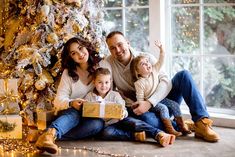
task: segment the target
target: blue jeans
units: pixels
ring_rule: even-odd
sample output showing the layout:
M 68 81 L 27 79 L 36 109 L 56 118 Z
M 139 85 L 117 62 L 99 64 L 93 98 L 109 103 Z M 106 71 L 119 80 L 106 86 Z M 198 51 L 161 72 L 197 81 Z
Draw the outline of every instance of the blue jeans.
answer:
M 180 105 L 174 101 L 173 101 L 169 99 L 166 98 L 164 99 L 158 103 L 155 107 L 152 107 L 150 111 L 154 111 L 153 112 L 158 114 L 159 115 L 161 119 L 170 119 L 171 115 L 175 116 L 173 117 L 178 117 L 182 116 L 180 108 Z
M 136 119 L 132 117 L 127 117 L 122 120 L 118 122 L 108 126 L 104 128 L 104 129 L 101 133 L 101 138 L 107 140 L 134 140 L 135 138 L 134 133 L 137 132 L 145 131 L 146 133 L 146 134 L 155 139 L 155 137 L 161 130 L 154 127 L 148 124 L 143 121 Z
M 176 102 L 179 104 L 180 104 L 184 98 L 184 100 L 189 108 L 191 116 L 192 116 L 192 120 L 195 122 L 205 117 L 209 117 L 209 115 L 207 111 L 206 106 L 200 93 L 197 88 L 195 83 L 193 80 L 191 75 L 188 71 L 184 70 L 179 72 L 172 78 L 172 84 L 173 86 L 170 92 L 167 96 L 167 98 Z
M 186 103 L 189 108 L 192 118 L 193 121 L 195 122 L 205 117 L 209 117 L 205 104 L 200 93 L 197 88 L 195 83 L 191 75 L 188 71 L 184 70 L 179 72 L 172 78 L 172 88 L 169 94 L 165 97 L 176 102 L 180 105 L 183 99 L 184 99 Z M 163 130 L 164 130 L 164 126 L 159 116 L 155 115 L 155 114 L 150 108 L 150 112 L 147 112 L 139 116 L 135 115 L 132 111 L 129 111 L 130 115 L 138 119 L 142 120 L 156 128 Z M 173 126 L 177 129 L 178 129 L 175 122 L 173 122 Z
M 95 135 L 100 132 L 103 128 L 104 126 L 104 122 L 102 119 L 88 118 L 82 118 L 82 114 L 81 111 L 77 111 L 77 110 L 73 108 L 69 108 L 69 109 L 62 111 L 58 118 L 54 121 L 53 121 L 49 127 L 50 128 L 55 128 L 56 130 L 57 135 L 57 139 L 64 140 L 70 139 L 71 140 L 75 140 L 83 138 L 90 136 Z

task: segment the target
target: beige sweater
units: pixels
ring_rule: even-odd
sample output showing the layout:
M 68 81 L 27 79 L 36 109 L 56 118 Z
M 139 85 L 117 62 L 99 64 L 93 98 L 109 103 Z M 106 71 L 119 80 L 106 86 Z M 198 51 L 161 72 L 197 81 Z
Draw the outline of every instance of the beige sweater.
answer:
M 106 59 L 110 64 L 112 68 L 113 77 L 114 83 L 118 89 L 119 90 L 124 94 L 126 102 L 126 105 L 129 106 L 131 105 L 127 98 L 128 98 L 134 101 L 136 100 L 136 93 L 133 79 L 131 73 L 130 69 L 130 65 L 131 61 L 126 66 L 121 63 L 110 55 Z M 168 87 L 170 83 L 171 85 L 171 80 L 168 79 L 167 75 L 166 75 L 163 73 L 159 73 L 158 78 L 160 84 L 161 85 L 156 88 L 156 91 L 160 91 L 152 94 L 147 100 L 154 106 L 163 99 L 164 99 L 169 92 L 170 89 Z M 153 64 L 155 64 L 157 60 L 156 59 L 155 57 L 150 54 L 146 53 L 146 55 L 150 56 L 150 62 Z M 135 51 L 131 49 L 132 56 L 131 60 L 136 56 L 140 54 L 140 52 Z
M 168 81 L 167 77 L 163 77 L 160 83 L 160 77 L 164 76 L 164 73 L 161 73 L 160 70 L 163 64 L 164 59 L 164 55 L 160 55 L 159 59 L 157 63 L 153 65 L 153 70 L 149 77 L 144 78 L 142 77 L 134 83 L 136 91 L 136 95 L 137 101 L 139 101 L 148 100 L 155 92 L 156 99 L 160 100 L 163 99 L 156 96 L 159 96 L 166 97 L 169 93 L 172 87 L 172 83 Z M 164 95 L 161 94 L 163 93 Z M 164 89 L 165 88 L 167 89 Z M 165 91 L 167 92 L 164 92 Z

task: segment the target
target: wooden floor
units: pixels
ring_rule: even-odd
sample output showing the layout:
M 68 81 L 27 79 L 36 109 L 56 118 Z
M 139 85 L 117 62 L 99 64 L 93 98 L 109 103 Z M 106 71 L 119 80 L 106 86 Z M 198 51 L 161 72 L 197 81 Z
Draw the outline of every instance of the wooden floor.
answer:
M 57 141 L 56 143 L 61 147 L 58 154 L 54 155 L 48 154 L 47 153 L 30 155 L 31 154 L 24 155 L 15 153 L 14 156 L 18 157 L 19 156 L 42 156 L 49 157 L 47 156 L 64 157 L 72 157 L 76 156 L 85 157 L 106 157 L 110 156 L 129 157 L 165 157 L 235 157 L 235 129 L 223 128 L 217 127 L 213 128 L 220 134 L 221 138 L 220 142 L 214 143 L 210 143 L 194 138 L 194 135 L 192 134 L 186 137 L 179 137 L 174 144 L 165 148 L 160 147 L 156 142 L 151 139 L 144 143 L 133 142 L 123 141 L 101 141 L 89 139 L 80 141 Z M 12 157 L 12 154 L 2 154 L 7 157 Z

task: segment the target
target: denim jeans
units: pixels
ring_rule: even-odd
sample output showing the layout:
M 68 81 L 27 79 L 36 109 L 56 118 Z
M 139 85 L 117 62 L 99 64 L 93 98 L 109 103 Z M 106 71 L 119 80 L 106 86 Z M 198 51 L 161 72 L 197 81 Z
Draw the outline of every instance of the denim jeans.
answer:
M 164 99 L 157 104 L 156 106 L 151 108 L 150 111 L 151 111 L 158 114 L 159 115 L 161 119 L 170 119 L 172 114 L 174 117 L 178 117 L 182 116 L 180 108 L 180 105 L 178 103 L 167 98 L 166 98 Z
M 148 124 L 143 121 L 136 119 L 132 117 L 127 117 L 122 120 L 118 122 L 108 126 L 104 128 L 104 129 L 101 133 L 101 138 L 107 140 L 134 140 L 135 138 L 134 133 L 137 132 L 145 131 L 146 133 L 146 134 L 155 139 L 155 137 L 161 130 L 154 127 Z
M 83 138 L 94 135 L 98 133 L 102 130 L 104 126 L 104 122 L 102 119 L 88 118 L 82 118 L 82 114 L 81 111 L 77 111 L 77 110 L 73 108 L 69 108 L 69 109 L 62 111 L 58 118 L 54 121 L 53 121 L 49 127 L 50 128 L 55 128 L 56 130 L 57 135 L 57 139 L 64 140 L 74 140 Z
M 191 116 L 192 116 L 192 120 L 195 122 L 202 118 L 207 117 L 209 117 L 209 115 L 207 111 L 206 106 L 200 93 L 197 88 L 195 83 L 191 75 L 188 71 L 184 70 L 179 72 L 172 78 L 172 84 L 173 86 L 170 92 L 167 97 L 169 99 L 175 101 L 179 104 L 180 104 L 184 98 L 184 100 L 189 108 Z
M 170 92 L 167 96 L 166 98 L 167 98 L 176 102 L 180 105 L 183 99 L 184 99 L 186 103 L 189 108 L 192 118 L 193 121 L 195 122 L 202 118 L 207 117 L 209 117 L 205 104 L 201 95 L 197 88 L 195 83 L 191 75 L 188 71 L 184 70 L 179 72 L 172 78 L 172 88 Z M 143 114 L 139 116 L 135 115 L 131 110 L 128 111 L 132 117 L 142 120 L 156 128 L 163 130 L 165 130 L 164 127 L 163 123 L 161 121 L 160 117 L 157 115 L 150 109 L 150 112 L 146 112 Z M 176 123 L 173 121 L 172 123 L 175 129 L 178 130 Z

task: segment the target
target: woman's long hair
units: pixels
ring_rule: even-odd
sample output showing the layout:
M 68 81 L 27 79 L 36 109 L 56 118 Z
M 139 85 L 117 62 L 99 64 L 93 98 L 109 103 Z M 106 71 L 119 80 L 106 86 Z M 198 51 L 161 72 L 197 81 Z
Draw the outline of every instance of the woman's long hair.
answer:
M 68 74 L 74 81 L 78 81 L 79 79 L 79 77 L 77 73 L 76 72 L 76 67 L 80 65 L 74 61 L 70 56 L 69 51 L 70 47 L 72 43 L 77 43 L 81 46 L 83 46 L 87 48 L 89 54 L 88 61 L 88 70 L 89 74 L 93 73 L 95 70 L 94 68 L 98 63 L 101 59 L 101 58 L 98 53 L 94 50 L 92 49 L 93 47 L 88 43 L 84 40 L 77 37 L 74 37 L 70 39 L 64 44 L 64 46 L 63 50 L 61 54 L 62 68 L 63 70 L 66 69 L 68 70 Z

